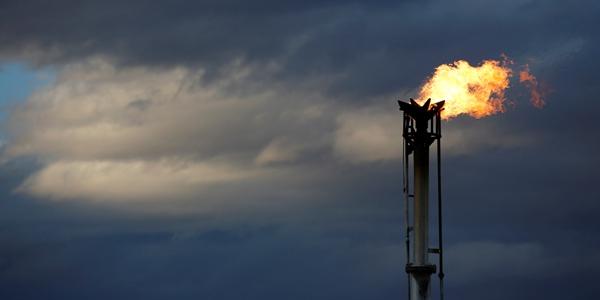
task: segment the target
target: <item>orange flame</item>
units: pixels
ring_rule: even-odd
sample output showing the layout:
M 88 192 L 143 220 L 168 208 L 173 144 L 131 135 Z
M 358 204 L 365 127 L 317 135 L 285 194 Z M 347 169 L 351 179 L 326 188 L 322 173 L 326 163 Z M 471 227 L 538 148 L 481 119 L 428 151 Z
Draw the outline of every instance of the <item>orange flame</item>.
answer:
M 476 118 L 480 118 L 504 111 L 505 91 L 509 86 L 509 79 L 512 75 L 511 69 L 502 64 L 498 61 L 492 60 L 486 60 L 478 67 L 471 66 L 467 61 L 459 60 L 451 64 L 445 64 L 437 67 L 432 77 L 421 87 L 419 95 L 419 102 L 421 103 L 430 98 L 434 100 L 446 100 L 442 116 L 443 119 L 449 119 L 462 114 L 466 114 Z
M 545 106 L 545 102 L 542 98 L 543 93 L 540 88 L 537 80 L 535 76 L 530 73 L 529 65 L 525 64 L 524 68 L 519 74 L 519 81 L 530 89 L 531 97 L 531 104 L 537 108 L 541 108 Z

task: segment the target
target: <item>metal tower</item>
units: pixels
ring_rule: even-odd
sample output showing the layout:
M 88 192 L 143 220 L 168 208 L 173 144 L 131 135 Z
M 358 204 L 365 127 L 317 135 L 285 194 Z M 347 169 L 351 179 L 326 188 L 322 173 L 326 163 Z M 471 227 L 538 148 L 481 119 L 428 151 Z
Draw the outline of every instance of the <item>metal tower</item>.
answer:
M 404 149 L 403 161 L 404 175 L 405 220 L 406 236 L 406 253 L 407 259 L 406 270 L 409 282 L 409 300 L 422 300 L 429 299 L 430 289 L 430 276 L 438 271 L 435 265 L 429 262 L 429 253 L 439 254 L 439 262 L 440 296 L 443 300 L 443 263 L 442 240 L 441 187 L 441 164 L 440 160 L 441 118 L 440 114 L 443 109 L 444 101 L 431 104 L 431 99 L 420 105 L 411 98 L 409 103 L 398 101 L 400 108 L 403 113 L 403 127 Z M 438 231 L 438 248 L 429 248 L 429 147 L 437 140 L 437 145 Z M 410 159 L 412 155 L 412 182 L 410 182 Z

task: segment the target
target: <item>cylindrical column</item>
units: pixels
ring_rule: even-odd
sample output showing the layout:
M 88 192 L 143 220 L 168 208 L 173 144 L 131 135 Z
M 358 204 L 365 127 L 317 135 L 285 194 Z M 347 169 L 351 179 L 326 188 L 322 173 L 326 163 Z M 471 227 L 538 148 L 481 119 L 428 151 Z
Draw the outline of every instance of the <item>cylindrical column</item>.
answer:
M 424 265 L 428 264 L 428 253 L 429 197 L 429 147 L 425 145 L 420 145 L 415 149 L 414 156 L 414 228 L 414 254 L 413 261 L 415 265 Z
M 429 232 L 429 144 L 423 139 L 427 139 L 423 131 L 419 132 L 419 129 L 424 130 L 421 128 L 417 128 L 417 140 L 415 144 L 413 160 L 414 158 L 414 236 L 413 265 L 418 266 L 424 266 L 429 264 L 428 258 L 429 238 L 428 240 Z M 418 280 L 414 277 L 419 274 L 412 274 L 411 285 L 411 300 L 425 300 L 429 294 L 428 287 L 419 286 L 419 281 L 424 284 L 422 278 Z

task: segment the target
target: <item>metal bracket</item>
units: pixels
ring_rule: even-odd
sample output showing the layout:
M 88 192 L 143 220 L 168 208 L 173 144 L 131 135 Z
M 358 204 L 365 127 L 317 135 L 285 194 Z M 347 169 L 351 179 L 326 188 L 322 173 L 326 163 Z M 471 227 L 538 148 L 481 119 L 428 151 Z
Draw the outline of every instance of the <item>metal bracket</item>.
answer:
M 429 248 L 428 251 L 428 253 L 435 254 L 440 254 L 441 252 L 442 251 L 438 248 Z
M 414 274 L 415 276 L 424 275 L 430 275 L 436 273 L 437 268 L 436 265 L 431 264 L 423 265 L 413 265 L 412 263 L 408 263 L 405 268 L 406 272 L 410 274 Z

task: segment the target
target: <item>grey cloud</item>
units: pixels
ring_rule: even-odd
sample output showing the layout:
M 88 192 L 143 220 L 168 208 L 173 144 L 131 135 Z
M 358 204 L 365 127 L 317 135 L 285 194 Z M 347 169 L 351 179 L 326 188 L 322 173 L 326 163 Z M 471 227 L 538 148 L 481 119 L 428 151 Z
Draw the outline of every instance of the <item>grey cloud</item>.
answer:
M 257 179 L 264 180 L 286 174 L 293 180 L 304 177 L 303 167 L 319 161 L 334 167 L 336 163 L 398 160 L 401 156 L 400 115 L 392 101 L 383 102 L 375 97 L 372 105 L 359 109 L 350 107 L 336 111 L 330 99 L 317 92 L 328 83 L 317 83 L 297 88 L 292 92 L 276 85 L 261 90 L 246 83 L 257 70 L 241 66 L 232 66 L 228 77 L 208 84 L 203 81 L 202 72 L 182 67 L 156 70 L 146 67 L 117 67 L 102 59 L 96 59 L 64 65 L 56 82 L 34 93 L 28 101 L 14 109 L 9 118 L 9 141 L 5 150 L 5 159 L 27 156 L 38 156 L 45 166 L 26 181 L 18 190 L 42 197 L 58 199 L 130 200 L 143 199 L 147 201 L 174 197 L 191 198 L 207 186 Z M 518 135 L 493 125 L 494 121 L 480 121 L 477 128 L 468 128 L 472 122 L 450 123 L 444 139 L 444 151 L 450 155 L 466 155 L 493 148 L 515 148 L 532 146 L 525 133 Z M 485 135 L 495 135 L 494 139 L 487 139 Z
M 9 124 L 11 144 L 6 150 L 7 155 L 37 155 L 51 159 L 119 159 L 158 158 L 172 156 L 183 156 L 204 158 L 225 157 L 254 157 L 277 136 L 286 136 L 289 144 L 302 140 L 319 142 L 320 137 L 332 121 L 326 119 L 325 111 L 329 109 L 326 103 L 318 103 L 323 98 L 318 92 L 306 93 L 298 91 L 291 93 L 275 86 L 261 91 L 254 91 L 239 87 L 238 80 L 246 80 L 255 70 L 233 69 L 230 74 L 232 78 L 207 85 L 196 79 L 197 73 L 191 69 L 180 68 L 158 71 L 140 67 L 117 69 L 103 60 L 93 60 L 89 62 L 71 65 L 61 72 L 57 82 L 37 92 L 24 104 L 15 108 L 11 113 Z M 247 90 L 243 95 L 238 89 Z
M 480 280 L 496 279 L 506 277 L 520 278 L 525 277 L 533 277 L 547 272 L 546 268 L 550 268 L 549 259 L 543 248 L 540 244 L 530 243 L 505 243 L 485 241 L 461 243 L 448 247 L 447 252 L 448 266 L 447 270 L 453 275 L 452 281 L 456 283 L 468 284 L 473 284 Z M 522 268 L 518 266 L 526 266 L 528 267 Z
M 152 105 L 152 101 L 147 99 L 137 99 L 139 100 L 134 100 L 128 103 L 127 106 L 127 107 L 139 110 L 145 110 Z
M 533 71 L 552 91 L 543 111 L 527 107 L 515 85 L 509 98 L 516 101 L 506 113 L 483 120 L 459 119 L 444 124 L 443 159 L 448 257 L 448 294 L 458 299 L 544 299 L 593 298 L 598 294 L 598 4 L 584 1 L 461 1 L 450 5 L 441 1 L 403 2 L 171 2 L 170 6 L 151 1 L 1 2 L 0 52 L 3 59 L 53 65 L 60 72 L 55 84 L 37 92 L 8 117 L 8 140 L 3 153 L 14 155 L 0 167 L 0 292 L 3 297 L 396 299 L 406 294 L 402 259 L 401 164 L 392 150 L 400 138 L 395 97 L 408 97 L 436 65 L 465 57 L 475 63 L 503 52 L 522 63 L 529 62 Z M 366 138 L 345 140 L 363 164 L 351 164 L 330 154 L 342 153 L 336 138 L 351 136 L 359 124 L 374 124 L 389 143 L 360 145 Z M 73 200 L 87 200 L 119 184 L 123 193 L 108 201 L 47 201 L 46 197 L 68 192 Z M 29 178 L 31 183 L 51 172 L 36 199 L 10 192 Z M 511 278 L 508 265 L 535 260 L 535 270 L 544 273 Z M 136 194 L 135 178 L 156 184 L 136 196 L 153 194 L 148 202 L 118 201 Z M 182 184 L 187 178 L 206 179 L 199 165 L 224 180 L 209 184 Z M 465 285 L 471 272 L 495 273 L 498 276 L 480 277 L 477 285 Z M 463 265 L 465 254 L 477 255 L 479 263 Z M 177 184 L 166 186 L 148 171 Z M 94 167 L 104 163 L 102 181 Z M 75 184 L 94 188 L 84 193 Z
M 269 168 L 269 164 L 311 160 L 311 154 L 327 152 L 330 142 L 328 137 L 334 125 L 330 107 L 317 91 L 298 90 L 290 92 L 274 85 L 262 90 L 254 90 L 245 83 L 256 70 L 244 67 L 231 67 L 228 78 L 206 84 L 202 78 L 202 69 L 197 71 L 182 67 L 157 70 L 141 66 L 118 68 L 102 59 L 97 58 L 67 65 L 59 73 L 56 82 L 34 93 L 28 101 L 13 110 L 9 118 L 9 145 L 4 150 L 5 159 L 27 156 L 37 156 L 45 167 L 29 178 L 18 190 L 58 199 L 92 198 L 96 200 L 157 199 L 175 197 L 191 198 L 201 186 L 229 183 L 238 180 L 264 180 L 281 171 Z M 143 188 L 149 184 L 155 188 Z
M 574 37 L 598 45 L 593 29 L 597 23 L 595 16 L 599 9 L 596 4 L 583 1 L 566 6 L 559 2 L 537 1 L 505 1 L 500 4 L 477 1 L 462 1 L 452 4 L 435 1 L 415 2 L 312 1 L 299 4 L 293 1 L 261 1 L 250 4 L 244 1 L 171 2 L 167 5 L 148 1 L 121 2 L 117 1 L 47 2 L 28 1 L 26 5 L 21 2 L 3 2 L 1 53 L 6 58 L 19 57 L 43 63 L 64 62 L 103 54 L 125 64 L 202 66 L 209 74 L 218 75 L 224 66 L 239 58 L 247 65 L 278 65 L 280 71 L 264 80 L 281 80 L 292 84 L 312 76 L 335 76 L 339 79 L 327 90 L 335 95 L 356 99 L 370 95 L 394 92 L 400 87 L 409 88 L 416 86 L 431 70 L 431 66 L 461 58 L 478 61 L 485 58 L 496 57 L 502 52 L 517 58 L 536 58 L 543 49 L 563 44 Z

